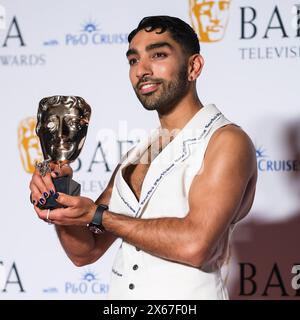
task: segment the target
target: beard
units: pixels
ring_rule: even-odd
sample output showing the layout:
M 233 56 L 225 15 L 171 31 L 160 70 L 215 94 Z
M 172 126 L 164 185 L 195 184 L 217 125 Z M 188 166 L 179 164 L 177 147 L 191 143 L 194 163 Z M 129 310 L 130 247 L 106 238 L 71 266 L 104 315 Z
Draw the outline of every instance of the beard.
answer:
M 143 106 L 147 110 L 155 110 L 161 115 L 167 114 L 172 111 L 185 95 L 188 93 L 189 83 L 187 79 L 187 65 L 182 65 L 179 70 L 174 80 L 168 81 L 162 79 L 156 78 L 152 78 L 147 76 L 140 79 L 136 86 L 134 88 L 137 97 Z M 140 94 L 138 89 L 140 85 L 145 82 L 160 83 L 159 88 L 155 92 L 151 92 L 148 94 Z

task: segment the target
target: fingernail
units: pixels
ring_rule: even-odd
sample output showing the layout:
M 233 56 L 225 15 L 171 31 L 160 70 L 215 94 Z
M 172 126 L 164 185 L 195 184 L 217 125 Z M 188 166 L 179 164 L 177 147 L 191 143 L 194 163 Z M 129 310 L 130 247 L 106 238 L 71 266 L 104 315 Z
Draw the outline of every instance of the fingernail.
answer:
M 60 196 L 59 195 L 58 193 L 54 193 L 53 197 L 56 199 Z
M 54 173 L 57 177 L 59 174 L 59 173 L 55 171 Z
M 36 204 L 36 200 L 33 200 L 32 203 L 34 206 Z
M 55 191 L 52 189 L 51 188 L 50 193 L 51 196 L 54 195 Z
M 39 202 L 42 206 L 46 201 L 44 198 L 40 198 Z
M 44 192 L 43 195 L 45 199 L 49 197 L 48 193 L 46 192 Z

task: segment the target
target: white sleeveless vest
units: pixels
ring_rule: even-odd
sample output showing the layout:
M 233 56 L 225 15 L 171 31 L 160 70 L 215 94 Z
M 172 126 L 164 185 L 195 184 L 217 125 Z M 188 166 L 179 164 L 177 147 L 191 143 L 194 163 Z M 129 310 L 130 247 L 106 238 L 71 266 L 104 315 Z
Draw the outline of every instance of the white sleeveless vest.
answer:
M 143 152 L 158 135 L 158 130 L 148 138 L 140 142 L 129 153 L 116 175 L 109 207 L 114 212 L 144 219 L 163 217 L 185 217 L 189 210 L 188 197 L 190 187 L 194 177 L 200 169 L 209 140 L 213 133 L 219 128 L 230 123 L 214 105 L 209 105 L 202 108 L 187 124 L 153 161 L 150 166 L 143 183 L 139 202 L 122 176 L 122 169 L 127 165 L 140 157 Z M 218 246 L 210 262 L 200 269 L 163 259 L 149 254 L 123 241 L 119 249 L 112 269 L 110 289 L 108 299 L 227 299 L 227 292 L 222 280 L 220 269 L 227 252 L 227 247 L 230 230 L 227 231 Z

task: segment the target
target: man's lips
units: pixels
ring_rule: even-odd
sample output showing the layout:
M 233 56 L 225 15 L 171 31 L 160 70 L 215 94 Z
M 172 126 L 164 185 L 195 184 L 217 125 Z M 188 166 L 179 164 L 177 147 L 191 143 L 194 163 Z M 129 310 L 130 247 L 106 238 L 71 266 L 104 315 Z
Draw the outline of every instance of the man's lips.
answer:
M 138 87 L 139 92 L 142 94 L 146 94 L 156 91 L 160 84 L 159 82 L 147 82 L 140 84 Z

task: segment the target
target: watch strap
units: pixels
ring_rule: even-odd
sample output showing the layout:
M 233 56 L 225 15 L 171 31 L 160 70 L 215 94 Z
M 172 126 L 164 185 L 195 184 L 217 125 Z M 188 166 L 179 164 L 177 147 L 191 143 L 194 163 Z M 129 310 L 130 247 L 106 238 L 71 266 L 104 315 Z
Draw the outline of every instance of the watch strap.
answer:
M 108 209 L 108 206 L 103 204 L 99 204 L 101 205 L 98 205 L 96 210 L 94 214 L 94 216 L 90 224 L 96 225 L 100 227 L 101 229 L 105 230 L 105 229 L 102 224 L 102 222 L 103 212 Z

